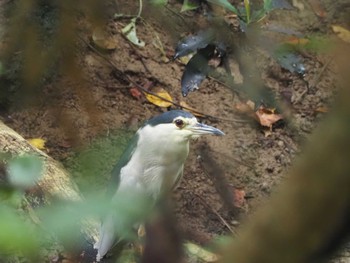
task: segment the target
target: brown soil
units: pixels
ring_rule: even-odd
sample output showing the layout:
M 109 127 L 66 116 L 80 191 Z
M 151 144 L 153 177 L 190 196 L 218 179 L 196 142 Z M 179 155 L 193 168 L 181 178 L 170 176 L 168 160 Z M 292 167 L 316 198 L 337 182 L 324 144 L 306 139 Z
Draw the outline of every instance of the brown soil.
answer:
M 283 179 L 289 167 L 302 149 L 303 143 L 324 117 L 324 113 L 316 110 L 322 108 L 328 109 L 336 91 L 335 79 L 331 64 L 325 67 L 329 59 L 326 55 L 307 54 L 303 57 L 307 73 L 304 79 L 281 68 L 273 59 L 260 56 L 257 62 L 264 82 L 278 97 L 282 93 L 288 92 L 292 95 L 290 120 L 287 125 L 276 127 L 266 137 L 263 128 L 256 123 L 239 115 L 235 109 L 239 99 L 232 91 L 211 79 L 205 80 L 197 91 L 183 98 L 180 91 L 180 80 L 185 66 L 178 61 L 163 62 L 161 53 L 152 43 L 157 35 L 160 39 L 168 56 L 173 55 L 175 39 L 173 32 L 169 33 L 166 27 L 162 27 L 158 21 L 147 16 L 146 20 L 147 24 L 140 23 L 137 27 L 138 37 L 147 43 L 143 49 L 133 46 L 119 33 L 122 26 L 127 24 L 128 19 L 110 21 L 109 30 L 117 42 L 117 49 L 104 55 L 124 74 L 143 87 L 151 83 L 168 91 L 176 102 L 182 101 L 201 112 L 219 118 L 215 119 L 202 118 L 202 121 L 219 128 L 227 134 L 223 137 L 203 137 L 196 141 L 192 142 L 190 154 L 185 167 L 184 178 L 175 192 L 176 212 L 179 224 L 189 238 L 196 242 L 205 243 L 215 237 L 229 232 L 226 222 L 233 230 L 248 216 L 268 198 L 270 194 Z M 117 161 L 128 140 L 139 126 L 147 119 L 166 110 L 147 102 L 144 98 L 138 99 L 132 96 L 129 90 L 133 87 L 116 74 L 116 70 L 82 41 L 79 52 L 79 67 L 84 70 L 84 81 L 79 86 L 62 78 L 59 83 L 47 83 L 41 96 L 43 99 L 33 107 L 20 109 L 13 107 L 1 117 L 11 127 L 26 138 L 43 138 L 47 140 L 46 151 L 54 158 L 65 164 L 84 191 L 92 190 L 101 191 L 107 182 L 110 169 Z M 343 13 L 338 13 L 341 3 L 328 1 L 323 4 L 327 12 L 326 18 L 321 19 L 315 15 L 306 3 L 303 11 L 275 11 L 269 19 L 286 25 L 307 35 L 311 32 L 316 31 L 321 34 L 331 34 L 330 25 L 344 21 Z M 246 199 L 239 209 L 239 214 L 234 215 L 224 206 L 213 181 L 201 164 L 199 157 L 201 153 L 200 148 L 202 144 L 208 145 L 211 158 L 223 169 L 227 181 L 232 192 L 236 189 L 244 190 Z M 184 15 L 187 20 L 196 19 L 200 14 Z M 305 80 L 312 85 L 311 91 L 304 94 L 306 89 Z M 183 31 L 183 25 L 175 15 L 174 21 L 178 21 Z M 233 65 L 235 58 L 230 58 Z M 174 16 L 170 11 L 167 15 Z

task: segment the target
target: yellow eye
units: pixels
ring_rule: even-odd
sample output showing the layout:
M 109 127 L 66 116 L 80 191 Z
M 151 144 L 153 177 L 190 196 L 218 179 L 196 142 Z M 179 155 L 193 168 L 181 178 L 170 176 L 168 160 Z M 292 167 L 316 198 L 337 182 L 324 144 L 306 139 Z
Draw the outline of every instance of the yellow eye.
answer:
M 183 128 L 185 124 L 183 120 L 181 119 L 176 119 L 174 122 L 177 127 L 179 128 Z

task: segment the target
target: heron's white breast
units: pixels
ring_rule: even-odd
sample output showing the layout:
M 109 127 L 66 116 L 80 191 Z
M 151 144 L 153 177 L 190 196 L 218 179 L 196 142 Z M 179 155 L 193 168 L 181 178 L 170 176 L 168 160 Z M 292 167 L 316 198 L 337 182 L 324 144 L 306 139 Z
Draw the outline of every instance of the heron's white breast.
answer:
M 189 139 L 185 138 L 171 128 L 169 124 L 162 127 L 157 127 L 147 126 L 138 131 L 139 138 L 136 149 L 127 165 L 121 169 L 121 177 L 120 188 L 141 191 L 156 198 L 162 190 L 168 190 L 163 188 L 171 188 L 182 173 L 184 163 L 188 155 L 189 149 Z

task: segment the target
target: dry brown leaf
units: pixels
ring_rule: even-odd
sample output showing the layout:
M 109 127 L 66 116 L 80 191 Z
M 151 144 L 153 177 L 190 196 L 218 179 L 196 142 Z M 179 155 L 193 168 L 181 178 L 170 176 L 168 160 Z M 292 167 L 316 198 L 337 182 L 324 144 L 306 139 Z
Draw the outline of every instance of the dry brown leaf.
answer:
M 247 102 L 243 103 L 238 103 L 235 105 L 235 109 L 240 113 L 245 114 L 249 114 L 249 115 L 253 113 L 254 113 L 255 103 L 249 100 Z
M 30 144 L 38 149 L 43 150 L 45 149 L 45 146 L 46 140 L 41 138 L 35 138 L 31 139 L 28 139 L 28 141 Z
M 199 117 L 205 117 L 205 115 L 198 113 L 199 112 L 195 109 L 191 107 L 184 101 L 180 101 L 180 106 L 184 107 L 184 110 L 187 111 L 191 112 L 194 116 Z
M 118 45 L 118 44 L 116 40 L 113 36 L 111 36 L 101 28 L 96 28 L 93 32 L 92 36 L 91 37 L 94 44 L 99 48 L 107 51 L 111 51 L 116 49 Z
M 255 112 L 255 115 L 260 124 L 261 125 L 267 127 L 272 128 L 272 125 L 283 118 L 281 114 L 277 114 L 275 113 L 275 109 L 269 109 L 261 107 Z
M 244 207 L 246 203 L 245 196 L 246 194 L 244 190 L 236 189 L 233 190 L 234 198 L 233 203 L 235 207 L 239 208 L 243 208 Z
M 332 25 L 333 32 L 336 33 L 336 34 L 339 38 L 345 42 L 350 43 L 350 31 L 341 26 L 337 25 Z
M 328 111 L 330 110 L 326 107 L 319 107 L 315 109 L 315 112 L 326 113 L 330 112 Z
M 166 108 L 172 105 L 172 103 L 168 101 L 172 101 L 173 100 L 169 93 L 165 90 L 163 88 L 157 87 L 158 88 L 153 88 L 152 91 L 153 93 L 158 95 L 159 97 L 146 93 L 145 94 L 147 100 L 153 104 L 160 107 L 164 107 Z M 161 99 L 164 98 L 165 100 Z M 160 96 L 161 98 L 159 98 Z
M 140 100 L 142 96 L 142 93 L 138 90 L 140 89 L 138 89 L 134 87 L 135 88 L 130 88 L 130 89 L 129 91 L 132 96 L 137 99 Z

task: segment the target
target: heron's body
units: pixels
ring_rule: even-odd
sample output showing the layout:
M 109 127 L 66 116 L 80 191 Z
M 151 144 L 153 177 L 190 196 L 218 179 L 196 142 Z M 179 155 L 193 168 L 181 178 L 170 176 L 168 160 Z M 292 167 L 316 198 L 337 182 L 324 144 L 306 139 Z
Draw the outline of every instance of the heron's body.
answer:
M 198 123 L 195 117 L 191 113 L 180 111 L 171 111 L 153 118 L 137 131 L 136 135 L 112 172 L 112 180 L 111 199 L 116 201 L 126 193 L 131 193 L 151 199 L 154 203 L 161 196 L 163 192 L 168 191 L 176 185 L 183 173 L 184 164 L 189 152 L 189 142 L 192 137 L 202 134 L 212 133 L 222 136 L 222 132 L 212 127 L 204 125 Z M 101 227 L 100 240 L 96 243 L 95 247 L 98 251 L 97 260 L 103 257 L 113 245 L 117 238 L 116 227 L 118 223 L 112 214 L 106 217 Z M 132 225 L 139 222 L 128 222 Z M 184 123 L 179 124 L 179 119 Z
M 181 139 L 168 141 L 168 134 L 165 128 L 164 130 L 164 134 L 159 134 L 159 137 L 155 138 L 150 135 L 154 132 L 155 127 L 147 126 L 137 132 L 138 140 L 136 148 L 129 161 L 120 171 L 120 178 L 119 189 L 123 191 L 128 190 L 137 191 L 151 196 L 156 200 L 160 193 L 172 187 L 182 174 L 184 163 L 188 155 L 189 149 L 189 140 L 185 140 Z

